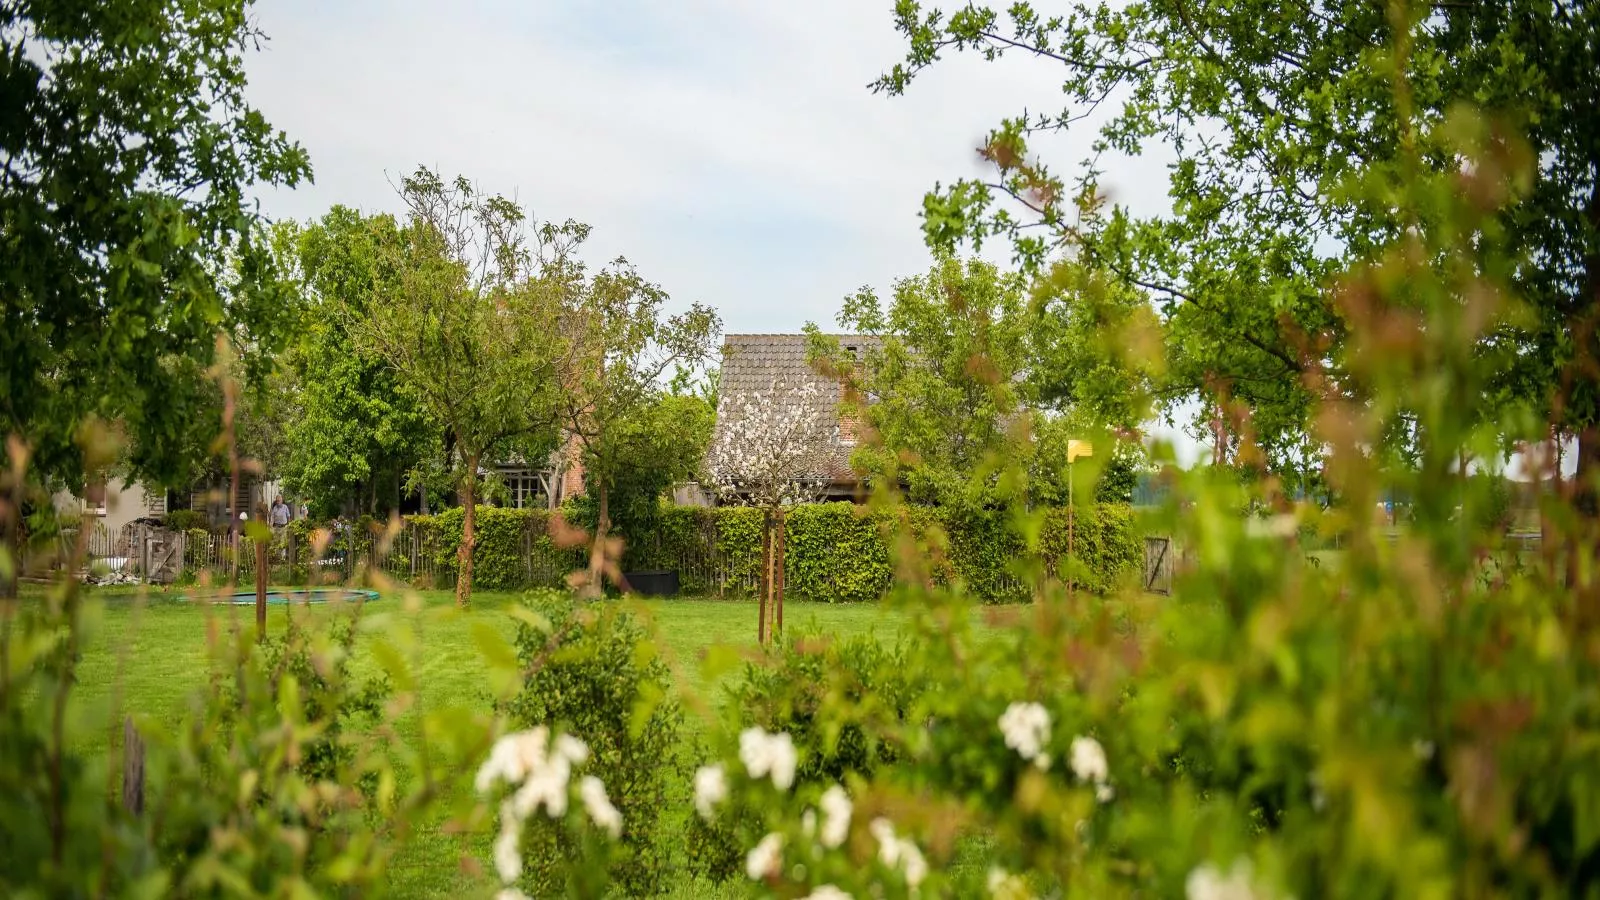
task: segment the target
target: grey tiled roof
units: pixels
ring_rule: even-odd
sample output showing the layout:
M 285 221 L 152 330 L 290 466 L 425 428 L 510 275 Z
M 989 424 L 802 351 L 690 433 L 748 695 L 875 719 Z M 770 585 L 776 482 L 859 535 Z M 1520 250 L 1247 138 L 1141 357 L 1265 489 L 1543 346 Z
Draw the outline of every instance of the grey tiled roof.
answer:
M 807 336 L 803 334 L 728 334 L 724 339 L 717 423 L 718 433 L 712 442 L 715 446 L 728 416 L 743 405 L 750 394 L 771 391 L 776 384 L 793 389 L 814 382 L 828 401 L 837 407 L 841 391 L 836 380 L 818 374 L 807 362 Z M 845 441 L 836 442 L 832 458 L 832 475 L 836 481 L 855 481 L 849 465 L 849 457 L 854 448 L 846 430 Z M 842 345 L 847 349 L 875 345 L 878 339 L 871 336 L 836 334 Z

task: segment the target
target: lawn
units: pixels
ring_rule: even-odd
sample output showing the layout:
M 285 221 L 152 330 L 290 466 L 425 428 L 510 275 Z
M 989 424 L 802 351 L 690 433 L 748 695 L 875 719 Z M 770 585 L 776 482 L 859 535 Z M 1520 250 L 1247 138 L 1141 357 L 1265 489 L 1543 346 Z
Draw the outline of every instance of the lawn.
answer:
M 74 700 L 92 720 L 109 722 L 114 703 L 125 713 L 167 719 L 177 712 L 207 672 L 207 630 L 214 625 L 252 627 L 252 607 L 207 607 L 175 599 L 177 593 L 144 593 L 106 589 L 91 592 L 87 618 L 91 628 L 80 666 L 80 685 Z M 490 670 L 479 651 L 476 634 L 486 626 L 510 638 L 516 628 L 507 608 L 518 600 L 515 594 L 483 593 L 474 595 L 471 610 L 457 612 L 447 591 L 424 592 L 409 608 L 397 598 L 385 597 L 368 606 L 365 617 L 391 615 L 407 621 L 423 637 L 417 672 L 423 692 L 461 704 L 490 706 Z M 622 601 L 648 625 L 686 703 L 688 732 L 702 731 L 718 697 L 717 686 L 700 665 L 706 648 L 720 645 L 741 652 L 755 647 L 756 609 L 752 602 L 690 599 Z M 493 887 L 487 878 L 462 870 L 462 856 L 487 861 L 489 834 L 449 835 L 434 822 L 406 844 L 392 865 L 394 894 L 399 897 L 490 896 Z M 877 605 L 789 604 L 785 609 L 787 626 L 841 637 L 869 633 L 892 639 L 904 624 L 904 616 Z M 740 896 L 710 885 L 685 882 L 672 893 L 675 897 Z M 376 672 L 369 638 L 357 644 L 356 671 Z M 86 749 L 104 752 L 114 738 L 114 729 L 95 730 Z M 286 607 L 275 606 L 269 609 L 268 629 L 279 633 L 285 626 Z M 688 785 L 677 786 L 684 800 L 673 807 L 688 809 Z M 415 724 L 400 721 L 401 733 L 414 732 Z

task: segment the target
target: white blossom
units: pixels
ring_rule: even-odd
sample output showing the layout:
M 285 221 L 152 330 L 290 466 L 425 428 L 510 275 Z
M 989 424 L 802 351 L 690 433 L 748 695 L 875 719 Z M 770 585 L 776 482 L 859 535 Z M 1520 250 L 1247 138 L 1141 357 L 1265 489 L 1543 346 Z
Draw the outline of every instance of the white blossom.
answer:
M 848 836 L 853 807 L 849 797 L 842 787 L 836 784 L 829 787 L 822 795 L 818 803 L 823 814 L 823 822 L 820 834 L 820 841 L 825 848 L 838 848 Z
M 817 887 L 802 900 L 852 900 L 851 895 L 831 884 L 825 884 Z
M 1034 762 L 1041 770 L 1049 767 L 1049 756 L 1042 751 L 1050 729 L 1050 717 L 1048 712 L 1041 704 L 1029 702 L 1015 702 L 1009 705 L 997 722 L 1004 737 L 1006 745 L 1017 752 L 1023 759 Z
M 1080 780 L 1098 785 L 1106 782 L 1109 776 L 1108 764 L 1103 747 L 1094 738 L 1080 736 L 1073 739 L 1070 749 L 1071 758 L 1070 763 L 1073 772 Z
M 728 789 L 724 770 L 720 764 L 699 767 L 694 776 L 694 803 L 697 811 L 703 820 L 709 821 L 714 816 L 714 807 L 720 803 L 727 797 Z
M 487 793 L 498 779 L 511 784 L 520 783 L 530 772 L 542 766 L 545 760 L 548 731 L 543 725 L 526 731 L 502 736 L 493 746 L 489 757 L 480 768 L 475 779 L 476 788 L 481 793 Z
M 927 875 L 928 866 L 918 847 L 910 839 L 900 838 L 896 835 L 891 822 L 881 817 L 869 822 L 869 830 L 879 843 L 878 859 L 886 868 L 902 870 L 908 886 L 916 888 Z
M 1107 803 L 1115 798 L 1115 790 L 1110 784 L 1101 782 L 1095 786 L 1095 795 L 1098 802 L 1103 803 Z
M 814 498 L 830 481 L 833 452 L 839 445 L 839 418 L 833 400 L 816 380 L 806 380 L 794 385 L 776 379 L 768 391 L 756 391 L 738 398 L 725 394 L 717 413 L 718 433 L 706 459 L 714 487 L 727 499 L 762 507 L 788 505 Z
M 516 888 L 510 887 L 506 887 L 495 894 L 494 900 L 530 900 L 523 892 Z
M 770 775 L 773 784 L 781 790 L 787 790 L 793 785 L 797 762 L 797 755 L 791 738 L 787 733 L 769 734 L 759 727 L 750 727 L 740 734 L 740 758 L 750 776 L 757 779 Z
M 516 816 L 509 803 L 501 805 L 501 829 L 494 843 L 493 857 L 497 873 L 503 884 L 511 884 L 521 875 L 522 861 L 520 842 L 521 836 L 521 819 Z
M 1225 875 L 1212 863 L 1205 863 L 1191 871 L 1186 880 L 1185 889 L 1187 900 L 1255 900 L 1258 896 L 1252 886 L 1252 868 L 1248 859 L 1239 858 Z
M 570 776 L 570 764 L 562 757 L 553 757 L 546 766 L 530 774 L 513 796 L 511 802 L 519 817 L 525 818 L 543 806 L 551 819 L 560 818 L 565 814 L 568 804 L 568 783 Z
M 769 833 L 748 853 L 746 861 L 746 872 L 752 880 L 763 880 L 778 873 L 781 862 L 781 851 L 784 837 L 777 833 Z
M 580 765 L 587 761 L 589 753 L 588 747 L 582 740 L 567 734 L 561 734 L 554 739 L 554 753 L 564 758 L 574 765 Z
M 987 885 L 990 896 L 999 900 L 1031 900 L 1033 895 L 1026 881 L 1022 876 L 1008 872 L 998 867 L 991 867 L 988 873 Z
M 586 776 L 580 781 L 579 793 L 589 816 L 596 825 L 609 833 L 613 839 L 620 837 L 622 828 L 622 818 L 620 813 L 607 797 L 602 781 L 594 776 Z

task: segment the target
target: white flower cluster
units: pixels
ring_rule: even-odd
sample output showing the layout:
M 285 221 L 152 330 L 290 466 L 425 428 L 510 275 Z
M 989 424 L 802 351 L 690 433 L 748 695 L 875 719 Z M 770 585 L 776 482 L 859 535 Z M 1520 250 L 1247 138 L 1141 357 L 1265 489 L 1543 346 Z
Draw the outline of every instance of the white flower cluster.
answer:
M 701 766 L 696 772 L 693 781 L 695 807 L 701 818 L 709 822 L 714 814 L 714 807 L 727 798 L 728 788 L 724 768 L 719 764 Z
M 831 884 L 825 884 L 817 887 L 802 900 L 852 900 L 851 895 Z
M 775 787 L 786 792 L 793 784 L 797 762 L 797 754 L 789 733 L 769 734 L 759 727 L 750 727 L 741 732 L 739 756 L 751 778 L 760 779 L 769 775 Z
M 1017 874 L 1009 873 L 995 866 L 989 870 L 987 881 L 988 893 L 996 900 L 1032 900 L 1033 895 L 1025 879 Z
M 786 505 L 809 499 L 827 484 L 831 454 L 838 441 L 838 416 L 833 404 L 816 380 L 806 380 L 794 386 L 775 380 L 768 392 L 754 391 L 737 401 L 728 396 L 718 411 L 718 435 L 706 458 L 714 486 L 726 497 L 756 506 Z
M 1248 859 L 1239 858 L 1225 875 L 1212 863 L 1205 863 L 1191 871 L 1186 881 L 1185 890 L 1187 900 L 1256 900 L 1260 896 L 1253 887 L 1252 868 Z
M 915 890 L 928 874 L 928 866 L 921 852 L 910 839 L 897 837 L 891 822 L 883 818 L 876 818 L 869 825 L 870 831 L 879 843 L 879 860 L 888 868 L 902 870 L 907 885 Z
M 498 875 L 505 887 L 497 896 L 497 900 L 517 900 L 525 895 L 511 885 L 522 874 L 521 834 L 524 821 L 542 807 L 551 819 L 564 817 L 568 808 L 568 791 L 572 767 L 586 762 L 590 753 L 586 743 L 565 733 L 551 740 L 548 728 L 541 726 L 499 738 L 476 775 L 475 786 L 484 795 L 502 781 L 515 789 L 500 807 L 501 828 L 494 843 L 493 856 Z M 590 820 L 615 838 L 621 835 L 622 815 L 608 799 L 601 779 L 587 775 L 579 784 L 579 794 Z
M 1050 756 L 1042 751 L 1050 729 L 1050 717 L 1048 712 L 1041 704 L 1029 702 L 1015 702 L 1010 704 L 997 722 L 1007 746 L 1017 752 L 1023 759 L 1031 761 L 1042 770 L 1047 769 L 1050 763 Z
M 783 836 L 777 833 L 769 833 L 748 853 L 746 861 L 746 872 L 751 879 L 760 881 L 778 875 L 780 870 Z
M 1079 736 L 1073 739 L 1070 749 L 1070 764 L 1074 773 L 1080 780 L 1094 785 L 1097 799 L 1102 803 L 1109 802 L 1114 796 L 1115 792 L 1109 782 L 1109 770 L 1104 748 L 1092 737 Z
M 819 801 L 819 806 L 823 814 L 823 821 L 819 838 L 822 845 L 830 849 L 838 848 L 848 836 L 853 806 L 846 792 L 838 785 L 832 785 L 822 795 Z

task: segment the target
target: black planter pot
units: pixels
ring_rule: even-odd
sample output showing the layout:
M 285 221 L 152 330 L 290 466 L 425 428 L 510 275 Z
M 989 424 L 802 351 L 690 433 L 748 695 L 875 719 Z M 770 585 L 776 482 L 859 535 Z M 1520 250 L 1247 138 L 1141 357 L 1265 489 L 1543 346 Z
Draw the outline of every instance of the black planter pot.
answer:
M 624 572 L 623 577 L 631 592 L 639 595 L 667 597 L 676 596 L 681 588 L 678 572 L 674 570 L 647 571 Z

